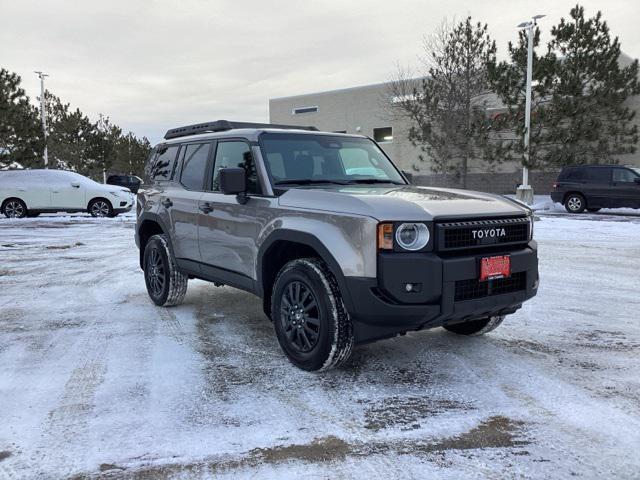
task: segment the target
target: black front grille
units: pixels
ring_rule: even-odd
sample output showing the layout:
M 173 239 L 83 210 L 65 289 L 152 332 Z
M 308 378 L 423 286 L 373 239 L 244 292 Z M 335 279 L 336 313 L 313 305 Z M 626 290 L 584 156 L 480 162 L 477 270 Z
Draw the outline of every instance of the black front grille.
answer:
M 450 250 L 467 249 L 500 245 L 524 243 L 528 242 L 529 236 L 529 222 L 527 218 L 522 217 L 518 218 L 512 218 L 470 221 L 437 223 L 439 250 L 443 251 Z
M 476 299 L 496 295 L 510 293 L 526 289 L 526 272 L 517 272 L 507 278 L 491 280 L 482 282 L 477 279 L 460 280 L 455 282 L 455 301 L 462 301 Z

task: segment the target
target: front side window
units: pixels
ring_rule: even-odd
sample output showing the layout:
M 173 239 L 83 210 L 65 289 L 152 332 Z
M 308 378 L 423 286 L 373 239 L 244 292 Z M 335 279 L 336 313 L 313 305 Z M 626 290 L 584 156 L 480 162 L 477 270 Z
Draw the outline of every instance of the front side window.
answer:
M 613 173 L 613 182 L 634 182 L 637 177 L 635 173 L 630 170 L 622 168 L 614 168 Z
M 306 134 L 266 133 L 261 135 L 260 139 L 266 164 L 276 185 L 291 184 L 332 183 L 345 185 L 375 183 L 405 184 L 404 180 L 396 168 L 375 143 L 365 138 Z
M 249 145 L 243 141 L 224 141 L 218 143 L 214 166 L 212 186 L 212 191 L 219 191 L 220 170 L 224 168 L 244 168 L 246 175 L 247 194 L 260 194 L 257 174 L 253 157 Z
M 182 185 L 191 190 L 202 190 L 204 182 L 206 168 L 210 145 L 209 143 L 202 143 L 198 144 L 189 144 L 183 147 L 185 151 L 183 158 L 182 172 L 180 181 Z

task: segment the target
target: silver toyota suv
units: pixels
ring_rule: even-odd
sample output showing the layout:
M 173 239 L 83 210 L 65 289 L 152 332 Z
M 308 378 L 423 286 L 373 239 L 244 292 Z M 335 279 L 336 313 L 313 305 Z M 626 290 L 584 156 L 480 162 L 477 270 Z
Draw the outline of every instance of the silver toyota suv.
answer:
M 492 330 L 538 291 L 537 245 L 533 238 L 533 213 L 515 201 L 485 193 L 412 186 L 374 141 L 363 136 L 320 132 L 311 127 L 240 123 L 221 120 L 168 130 L 164 140 L 154 148 L 147 165 L 147 186 L 138 194 L 136 240 L 149 296 L 159 306 L 177 305 L 184 299 L 190 277 L 247 290 L 262 299 L 264 311 L 273 323 L 279 343 L 292 363 L 305 370 L 325 370 L 347 361 L 354 346 L 417 330 L 441 326 L 460 335 L 478 335 Z

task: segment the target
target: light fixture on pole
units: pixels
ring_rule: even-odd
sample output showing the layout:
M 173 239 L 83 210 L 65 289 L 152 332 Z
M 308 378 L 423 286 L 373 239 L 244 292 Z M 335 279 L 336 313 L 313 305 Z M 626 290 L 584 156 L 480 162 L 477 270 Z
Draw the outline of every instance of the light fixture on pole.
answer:
M 47 137 L 46 112 L 45 99 L 44 78 L 49 76 L 49 75 L 40 71 L 34 71 L 39 76 L 41 85 L 40 109 L 42 124 L 44 139 L 44 168 L 47 169 L 48 167 L 48 160 Z
M 533 44 L 534 28 L 537 24 L 537 20 L 544 17 L 546 15 L 534 15 L 531 20 L 520 23 L 517 28 L 527 29 L 528 45 L 526 79 L 525 114 L 524 149 L 524 154 L 522 184 L 518 188 L 516 194 L 516 198 L 530 205 L 533 203 L 533 190 L 529 183 L 529 171 L 528 167 L 530 158 L 530 126 L 532 83 L 533 53 Z

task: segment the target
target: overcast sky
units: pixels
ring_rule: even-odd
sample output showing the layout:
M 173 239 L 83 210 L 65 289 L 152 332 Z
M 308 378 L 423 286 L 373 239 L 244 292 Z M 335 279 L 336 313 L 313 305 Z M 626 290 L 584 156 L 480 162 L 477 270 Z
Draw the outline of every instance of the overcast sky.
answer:
M 268 98 L 375 83 L 391 79 L 397 63 L 416 66 L 423 35 L 432 31 L 444 17 L 463 19 L 467 14 L 489 24 L 490 32 L 497 42 L 500 55 L 504 55 L 508 41 L 517 38 L 515 25 L 535 14 L 546 14 L 540 25 L 544 33 L 573 7 L 575 1 L 547 0 L 528 1 L 508 0 L 398 0 L 336 1 L 292 0 L 264 1 L 220 0 L 144 1 L 140 0 L 62 1 L 0 0 L 0 66 L 21 74 L 26 91 L 33 100 L 40 92 L 34 69 L 49 72 L 47 88 L 94 119 L 102 112 L 125 129 L 158 142 L 167 128 L 214 119 L 268 121 Z M 582 1 L 589 16 L 601 9 L 614 35 L 620 38 L 623 51 L 635 58 L 640 57 L 640 2 L 636 0 Z

